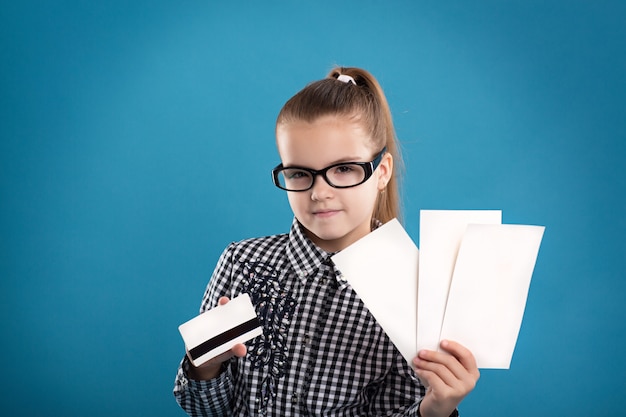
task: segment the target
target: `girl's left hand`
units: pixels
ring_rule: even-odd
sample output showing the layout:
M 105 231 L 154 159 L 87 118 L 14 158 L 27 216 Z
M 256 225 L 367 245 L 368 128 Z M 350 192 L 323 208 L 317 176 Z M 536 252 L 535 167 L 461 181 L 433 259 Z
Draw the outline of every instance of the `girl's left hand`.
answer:
M 421 350 L 413 361 L 418 376 L 427 387 L 427 392 L 420 406 L 420 413 L 422 417 L 447 417 L 451 415 L 466 395 L 473 390 L 480 375 L 474 356 L 470 351 L 458 343 L 444 340 L 441 344 L 441 348 L 449 353 Z

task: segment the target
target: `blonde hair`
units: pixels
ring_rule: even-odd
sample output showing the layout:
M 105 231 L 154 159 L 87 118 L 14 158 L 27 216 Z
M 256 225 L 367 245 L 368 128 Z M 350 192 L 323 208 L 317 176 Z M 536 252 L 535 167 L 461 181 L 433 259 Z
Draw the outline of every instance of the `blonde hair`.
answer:
M 385 223 L 393 218 L 401 220 L 401 212 L 399 192 L 399 176 L 398 171 L 401 167 L 401 157 L 389 106 L 383 91 L 376 78 L 367 71 L 359 68 L 349 67 L 337 67 L 332 69 L 325 79 L 313 82 L 308 85 L 286 102 L 278 115 L 276 125 L 287 124 L 294 121 L 313 122 L 321 117 L 330 115 L 343 116 L 351 120 L 357 120 L 370 135 L 372 141 L 371 145 L 377 153 L 385 146 L 394 159 L 394 169 L 385 191 L 380 193 L 372 214 L 373 218 Z M 341 81 L 336 79 L 342 74 L 350 77 L 355 81 Z

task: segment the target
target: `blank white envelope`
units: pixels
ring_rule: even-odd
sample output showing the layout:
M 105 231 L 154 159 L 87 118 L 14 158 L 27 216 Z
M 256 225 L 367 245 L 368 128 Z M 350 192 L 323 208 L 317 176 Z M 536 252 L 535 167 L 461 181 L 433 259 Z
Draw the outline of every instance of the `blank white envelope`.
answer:
M 418 301 L 417 334 L 417 349 L 438 350 L 441 332 L 451 281 L 460 244 L 468 224 L 472 223 L 491 224 L 500 224 L 502 215 L 501 210 L 420 210 L 420 253 Z
M 394 344 L 410 365 L 416 354 L 416 330 L 418 262 L 418 248 L 397 220 L 393 219 L 343 250 L 331 258 L 342 274 L 358 295 Z
M 509 369 L 522 320 L 531 278 L 545 227 L 541 226 L 472 224 L 467 227 L 458 254 L 447 303 L 441 334 L 442 339 L 454 340 L 464 345 L 474 354 L 479 368 Z

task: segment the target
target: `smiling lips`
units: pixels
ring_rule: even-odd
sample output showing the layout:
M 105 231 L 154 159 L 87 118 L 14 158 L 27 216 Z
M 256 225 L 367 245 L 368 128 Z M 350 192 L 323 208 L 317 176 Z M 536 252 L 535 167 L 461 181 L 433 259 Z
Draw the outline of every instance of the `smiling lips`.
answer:
M 325 218 L 330 217 L 338 213 L 339 211 L 340 210 L 324 209 L 323 210 L 319 210 L 313 211 L 313 215 L 317 217 Z

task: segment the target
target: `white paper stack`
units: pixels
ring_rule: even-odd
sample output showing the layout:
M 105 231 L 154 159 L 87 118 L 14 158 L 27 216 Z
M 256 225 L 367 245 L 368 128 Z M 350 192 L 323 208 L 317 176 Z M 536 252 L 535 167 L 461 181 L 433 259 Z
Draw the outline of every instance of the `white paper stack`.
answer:
M 437 350 L 441 339 L 455 340 L 470 349 L 476 358 L 479 368 L 509 368 L 522 320 L 531 278 L 544 230 L 544 226 L 507 225 L 501 223 L 501 210 L 440 211 L 428 210 L 421 212 L 419 266 L 417 247 L 399 223 L 394 219 L 334 256 L 333 261 L 409 364 L 420 349 Z

